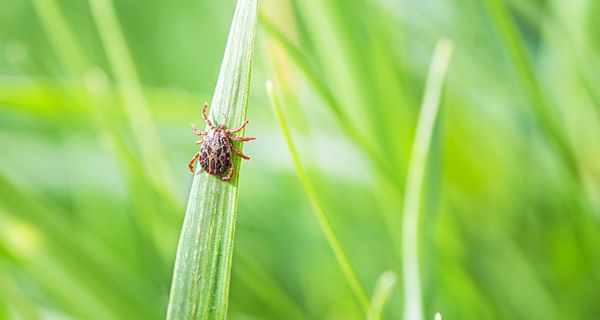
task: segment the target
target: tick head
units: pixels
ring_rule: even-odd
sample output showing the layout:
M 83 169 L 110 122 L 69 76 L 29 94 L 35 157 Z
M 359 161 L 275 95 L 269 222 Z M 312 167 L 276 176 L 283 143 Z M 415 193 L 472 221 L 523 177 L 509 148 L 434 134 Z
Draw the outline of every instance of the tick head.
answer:
M 215 128 L 215 131 L 222 131 L 226 130 L 226 129 L 225 125 L 221 124 L 219 125 Z

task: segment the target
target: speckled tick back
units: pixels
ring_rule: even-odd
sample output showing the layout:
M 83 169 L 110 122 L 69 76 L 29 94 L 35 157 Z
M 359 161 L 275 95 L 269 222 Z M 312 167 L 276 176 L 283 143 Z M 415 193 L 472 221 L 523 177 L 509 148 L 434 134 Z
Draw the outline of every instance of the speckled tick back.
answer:
M 242 142 L 255 140 L 255 137 L 237 137 L 229 134 L 240 132 L 248 123 L 248 119 L 238 128 L 234 130 L 228 129 L 223 125 L 214 126 L 207 116 L 206 111 L 208 104 L 204 104 L 202 114 L 205 121 L 210 128 L 210 132 L 201 132 L 192 124 L 193 133 L 199 136 L 206 136 L 206 140 L 200 140 L 195 143 L 202 144 L 200 151 L 196 153 L 189 163 L 190 172 L 194 173 L 194 163 L 198 158 L 201 166 L 208 174 L 220 176 L 224 174 L 229 167 L 229 172 L 227 176 L 221 178 L 225 181 L 230 180 L 233 176 L 234 170 L 234 166 L 231 160 L 231 151 L 233 151 L 242 158 L 247 160 L 251 159 L 232 145 L 231 141 L 238 141 Z

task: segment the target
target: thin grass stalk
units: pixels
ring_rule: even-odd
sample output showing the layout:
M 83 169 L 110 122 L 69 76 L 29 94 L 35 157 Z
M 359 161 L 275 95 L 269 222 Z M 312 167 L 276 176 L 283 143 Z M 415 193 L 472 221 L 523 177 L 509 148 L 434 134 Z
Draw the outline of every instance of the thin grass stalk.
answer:
M 51 284 L 53 290 L 68 290 L 70 285 L 85 293 L 79 295 L 71 296 L 68 302 L 73 307 L 77 309 L 84 302 L 87 307 L 97 310 L 104 310 L 111 314 L 125 313 L 132 309 L 118 309 L 125 305 L 134 306 L 144 313 L 137 315 L 146 316 L 152 314 L 149 307 L 142 308 L 143 301 L 147 299 L 146 291 L 134 291 L 133 287 L 146 287 L 141 280 L 133 285 L 130 279 L 138 278 L 135 273 L 130 273 L 125 266 L 120 265 L 121 261 L 109 254 L 106 248 L 95 238 L 89 235 L 83 240 L 75 236 L 80 233 L 74 232 L 73 226 L 61 219 L 65 214 L 53 203 L 47 201 L 43 198 L 28 191 L 23 190 L 22 186 L 13 181 L 0 169 L 0 190 L 4 194 L 0 201 L 0 212 L 17 213 L 18 219 L 35 226 L 44 238 L 51 239 L 52 243 L 45 243 L 45 250 L 60 248 L 59 253 L 66 253 L 74 259 L 56 260 L 45 257 L 40 258 L 43 264 L 44 275 L 37 279 L 48 278 L 46 282 Z M 68 278 L 69 285 L 55 280 L 64 269 L 77 270 L 77 275 L 70 274 Z M 94 295 L 93 299 L 82 302 L 88 293 Z M 85 286 L 80 284 L 79 279 L 89 279 Z M 110 296 L 103 296 L 107 292 L 111 292 Z M 32 266 L 26 263 L 27 268 Z M 106 308 L 110 305 L 111 309 Z
M 126 146 L 123 138 L 118 135 L 117 125 L 111 119 L 110 111 L 103 107 L 101 102 L 107 94 L 106 81 L 104 73 L 93 66 L 87 57 L 83 54 L 83 50 L 55 0 L 34 0 L 34 7 L 42 23 L 45 32 L 62 65 L 66 69 L 68 76 L 76 80 L 72 86 L 65 86 L 66 90 L 75 98 L 75 103 L 80 104 L 91 113 L 91 117 L 96 120 L 98 135 L 107 141 L 111 151 L 122 166 L 121 171 L 125 181 L 132 200 L 135 206 L 134 227 L 140 240 L 141 255 L 149 261 L 158 261 L 162 258 L 154 241 L 148 233 L 141 230 L 144 226 L 151 229 L 151 224 L 148 220 L 159 212 L 151 203 L 152 200 L 142 194 L 150 187 L 160 190 L 165 187 L 152 182 L 152 178 L 141 170 L 139 164 L 140 159 Z M 167 275 L 163 262 L 148 268 L 148 273 L 159 282 Z M 159 191 L 161 200 L 169 204 L 171 208 L 177 207 L 174 199 Z M 169 228 L 163 219 L 160 224 L 163 230 Z
M 298 48 L 279 30 L 263 14 L 260 17 L 261 24 L 265 29 L 289 56 L 296 65 L 304 74 L 306 78 L 317 91 L 324 100 L 325 104 L 336 117 L 345 133 L 360 146 L 371 159 L 377 168 L 383 173 L 382 176 L 387 178 L 391 184 L 395 186 L 400 190 L 396 176 L 393 169 L 383 156 L 359 131 L 344 111 L 341 105 L 331 91 L 324 82 L 318 71 L 305 54 Z
M 388 301 L 397 281 L 397 278 L 395 273 L 391 271 L 385 271 L 379 278 L 376 284 L 372 298 L 368 316 L 367 319 L 370 320 L 377 320 L 382 318 L 383 313 L 385 305 Z
M 402 232 L 404 301 L 404 320 L 423 320 L 418 253 L 418 241 L 419 217 L 425 172 L 433 133 L 438 113 L 443 84 L 452 49 L 452 43 L 446 39 L 441 39 L 436 45 L 429 71 L 424 96 L 418 121 L 409 163 L 403 212 Z
M 114 73 L 119 89 L 119 93 L 136 143 L 139 148 L 141 157 L 141 165 L 146 168 L 148 174 L 164 195 L 168 195 L 174 204 L 176 200 L 174 181 L 168 171 L 163 149 L 156 129 L 153 124 L 152 117 L 132 58 L 129 52 L 124 35 L 121 29 L 111 0 L 89 0 L 92 14 L 95 22 L 110 65 Z
M 19 315 L 19 318 L 30 320 L 42 319 L 40 313 L 36 304 L 28 298 L 24 290 L 17 284 L 17 279 L 6 270 L 0 267 L 0 298 L 2 302 L 0 302 L 0 309 L 2 308 L 2 304 L 14 308 L 15 314 Z M 7 221 L 6 216 L 3 209 L 0 204 L 0 263 L 4 267 L 4 260 L 10 260 L 13 256 L 8 259 L 4 250 L 8 250 L 7 246 L 11 246 L 10 239 L 5 239 L 10 232 L 10 228 L 14 228 L 14 225 Z M 30 244 L 14 246 L 14 250 L 22 249 Z M 8 313 L 5 314 L 0 310 L 0 319 L 4 316 L 8 318 Z
M 274 112 L 279 123 L 295 167 L 297 174 L 313 208 L 320 227 L 334 254 L 336 260 L 359 306 L 366 315 L 369 309 L 369 303 L 367 295 L 338 238 L 334 230 L 329 217 L 313 185 L 306 174 L 300 162 L 299 156 L 294 144 L 286 122 L 274 92 L 272 83 L 269 81 L 266 85 L 268 95 L 270 99 Z
M 51 44 L 63 66 L 67 69 L 69 74 L 73 76 L 83 76 L 88 67 L 88 64 L 81 48 L 78 44 L 73 34 L 55 1 L 51 0 L 33 0 L 33 5 L 48 36 Z
M 549 102 L 538 81 L 533 67 L 529 59 L 523 40 L 519 37 L 517 29 L 509 14 L 505 0 L 485 0 L 484 5 L 492 19 L 492 23 L 501 37 L 503 46 L 507 51 L 507 53 L 518 74 L 520 83 L 529 99 L 538 123 L 546 134 L 574 180 L 581 182 L 581 178 L 575 153 L 566 137 L 564 128 L 560 125 L 553 111 L 553 107 Z

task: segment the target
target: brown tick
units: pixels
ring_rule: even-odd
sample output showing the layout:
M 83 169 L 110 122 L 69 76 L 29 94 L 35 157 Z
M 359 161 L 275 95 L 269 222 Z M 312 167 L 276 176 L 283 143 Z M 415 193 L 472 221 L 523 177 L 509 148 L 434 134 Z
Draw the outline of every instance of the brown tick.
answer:
M 190 172 L 194 173 L 194 162 L 199 159 L 200 166 L 209 174 L 220 176 L 224 174 L 229 167 L 229 174 L 221 179 L 228 182 L 233 176 L 234 170 L 234 165 L 231 159 L 231 151 L 233 151 L 245 160 L 251 159 L 233 146 L 232 141 L 236 141 L 243 142 L 257 139 L 253 137 L 240 137 L 229 135 L 239 132 L 245 128 L 249 120 L 245 120 L 243 124 L 238 129 L 228 129 L 222 124 L 215 127 L 206 115 L 207 103 L 205 103 L 202 110 L 202 115 L 207 125 L 210 127 L 210 131 L 206 132 L 199 131 L 193 123 L 192 128 L 193 133 L 199 136 L 206 136 L 205 140 L 199 140 L 195 142 L 202 145 L 200 151 L 196 153 L 189 163 Z

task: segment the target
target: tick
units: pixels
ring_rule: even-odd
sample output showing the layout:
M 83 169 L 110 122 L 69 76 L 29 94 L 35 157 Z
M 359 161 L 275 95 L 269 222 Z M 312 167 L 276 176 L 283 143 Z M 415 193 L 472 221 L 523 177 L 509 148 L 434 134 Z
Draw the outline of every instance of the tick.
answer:
M 199 131 L 193 123 L 192 130 L 195 135 L 207 137 L 203 140 L 198 140 L 195 144 L 201 144 L 200 151 L 196 153 L 189 163 L 190 172 L 194 173 L 194 163 L 199 159 L 200 166 L 208 173 L 212 175 L 221 176 L 229 169 L 228 175 L 221 179 L 228 182 L 233 176 L 234 172 L 234 165 L 231 159 L 231 152 L 233 151 L 242 158 L 246 160 L 251 159 L 233 146 L 232 141 L 236 141 L 243 142 L 257 139 L 253 137 L 239 137 L 230 135 L 239 132 L 245 128 L 249 121 L 245 120 L 243 124 L 238 129 L 228 129 L 222 124 L 215 127 L 206 115 L 207 103 L 205 103 L 202 110 L 202 115 L 206 123 L 211 129 L 207 132 Z

